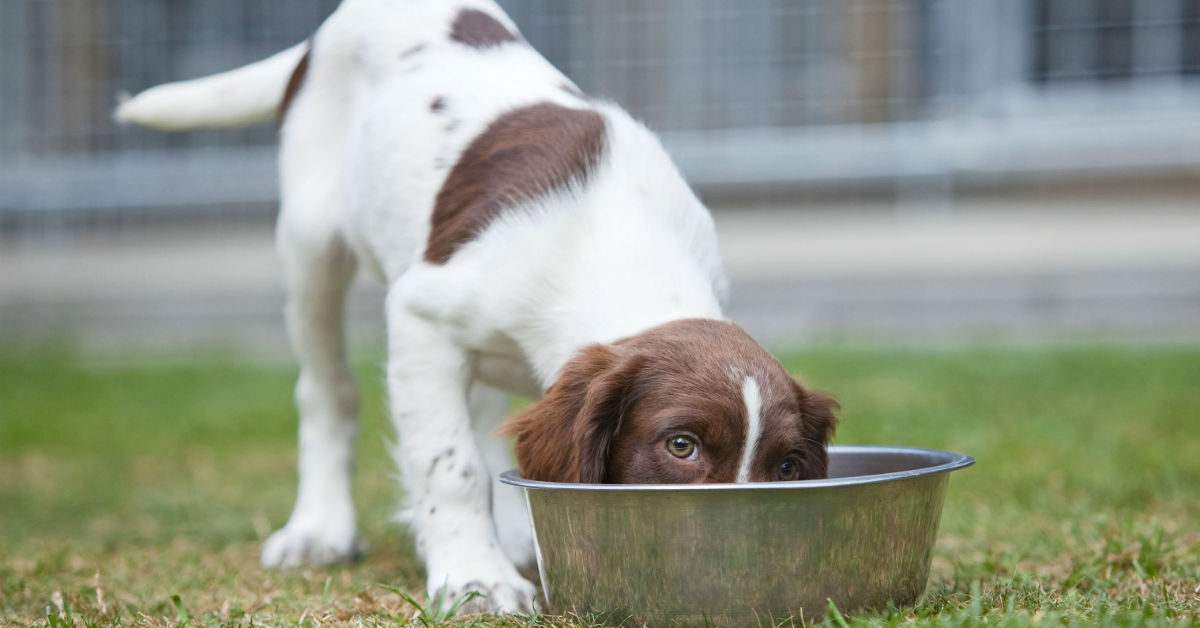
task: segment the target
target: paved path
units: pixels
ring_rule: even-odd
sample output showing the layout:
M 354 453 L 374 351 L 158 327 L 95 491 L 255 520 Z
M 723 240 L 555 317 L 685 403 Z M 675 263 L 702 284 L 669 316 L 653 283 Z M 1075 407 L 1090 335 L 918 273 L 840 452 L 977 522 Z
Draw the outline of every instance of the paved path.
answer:
M 1072 201 L 1023 209 L 1008 201 L 961 203 L 953 212 L 899 211 L 892 208 L 721 209 L 715 215 L 733 285 L 729 314 L 762 340 L 776 346 L 834 342 L 1056 341 L 1065 340 L 1200 341 L 1200 207 L 1188 207 L 1178 200 L 1147 203 L 1134 209 L 1123 203 Z M 283 352 L 285 345 L 279 315 L 282 297 L 268 228 L 243 226 L 236 232 L 207 229 L 142 236 L 95 237 L 75 242 L 0 242 L 0 340 L 12 340 L 67 334 L 94 345 L 155 347 L 213 343 Z M 363 280 L 354 289 L 350 312 L 358 343 L 379 338 L 381 289 Z
M 976 202 L 949 213 L 755 211 L 744 215 L 729 213 L 718 216 L 727 263 L 735 280 L 731 311 L 747 327 L 771 341 L 960 341 L 965 339 L 1011 341 L 1200 341 L 1200 206 L 1186 207 L 1174 202 L 1151 203 L 1132 211 L 1126 206 L 1071 202 L 1020 209 L 1008 201 Z

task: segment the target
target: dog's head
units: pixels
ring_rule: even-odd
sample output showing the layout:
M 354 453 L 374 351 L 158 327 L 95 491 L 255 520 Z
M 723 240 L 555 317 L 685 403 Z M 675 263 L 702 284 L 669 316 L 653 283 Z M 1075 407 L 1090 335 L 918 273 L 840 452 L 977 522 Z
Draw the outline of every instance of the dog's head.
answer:
M 734 323 L 698 319 L 675 321 L 610 344 L 588 346 L 569 361 L 543 398 L 509 421 L 501 432 L 516 436 L 516 456 L 523 476 L 532 480 L 595 483 L 701 483 L 816 479 L 827 476 L 827 444 L 836 423 L 837 403 L 827 395 L 806 389 L 788 374 L 780 364 Z

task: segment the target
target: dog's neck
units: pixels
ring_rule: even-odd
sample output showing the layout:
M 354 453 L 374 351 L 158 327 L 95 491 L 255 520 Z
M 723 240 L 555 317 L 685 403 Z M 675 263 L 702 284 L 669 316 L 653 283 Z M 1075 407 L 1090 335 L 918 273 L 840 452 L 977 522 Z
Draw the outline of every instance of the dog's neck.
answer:
M 725 282 L 711 216 L 691 192 L 655 138 L 639 125 L 620 114 L 608 116 L 611 146 L 607 163 L 573 207 L 554 209 L 563 221 L 558 260 L 550 260 L 553 297 L 535 314 L 529 332 L 540 336 L 536 342 L 522 342 L 534 373 L 543 389 L 551 385 L 565 362 L 586 345 L 616 341 L 664 323 L 685 318 L 721 319 Z M 619 164 L 611 158 L 613 154 L 624 156 Z
M 610 343 L 671 321 L 692 318 L 723 319 L 720 302 L 708 279 L 695 266 L 655 255 L 645 257 L 631 252 L 613 261 L 621 266 L 606 273 L 592 274 L 598 281 L 568 284 L 560 295 L 562 301 L 541 312 L 536 325 L 541 331 L 541 342 L 535 343 L 527 356 L 543 389 L 552 384 L 564 364 L 581 349 L 589 345 Z M 646 273 L 647 263 L 663 272 Z

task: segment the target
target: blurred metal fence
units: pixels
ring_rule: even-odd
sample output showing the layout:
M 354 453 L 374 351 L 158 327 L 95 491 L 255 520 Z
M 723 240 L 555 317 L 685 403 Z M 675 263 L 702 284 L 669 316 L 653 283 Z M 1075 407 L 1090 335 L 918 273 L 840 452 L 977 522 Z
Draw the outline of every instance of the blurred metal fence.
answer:
M 1200 162 L 1200 0 L 532 0 L 501 0 L 531 42 L 587 91 L 619 101 L 661 133 L 691 180 L 704 189 L 734 190 L 746 187 L 856 185 L 882 181 L 940 186 L 1076 174 L 1193 171 Z M 273 129 L 165 134 L 114 126 L 109 117 L 117 92 L 236 67 L 303 39 L 337 4 L 329 0 L 0 0 L 0 222 L 10 225 L 35 214 L 158 208 L 271 206 L 275 199 Z

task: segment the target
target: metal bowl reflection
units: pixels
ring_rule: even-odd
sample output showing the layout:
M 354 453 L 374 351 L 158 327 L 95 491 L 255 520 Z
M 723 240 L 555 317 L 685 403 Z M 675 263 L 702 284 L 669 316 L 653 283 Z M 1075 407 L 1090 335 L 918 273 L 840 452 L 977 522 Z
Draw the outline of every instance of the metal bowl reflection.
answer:
M 750 484 L 662 485 L 563 484 L 523 480 L 515 470 L 500 475 L 503 482 L 525 488 L 535 539 L 538 565 L 548 610 L 557 613 L 574 613 L 613 624 L 689 626 L 747 626 L 793 618 L 820 619 L 831 600 L 843 611 L 913 603 L 925 589 L 949 473 L 975 463 L 971 456 L 935 450 L 865 446 L 830 446 L 830 479 Z

